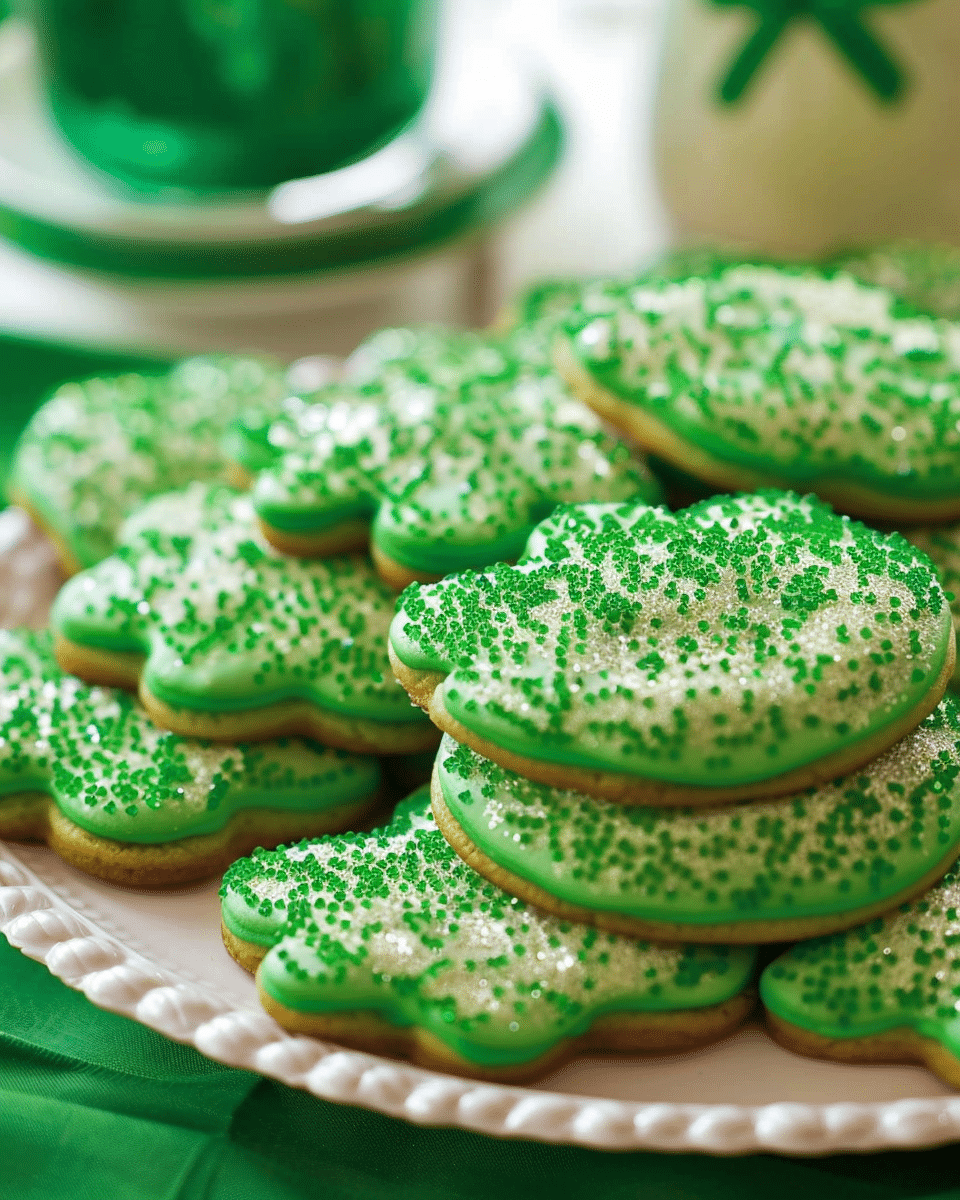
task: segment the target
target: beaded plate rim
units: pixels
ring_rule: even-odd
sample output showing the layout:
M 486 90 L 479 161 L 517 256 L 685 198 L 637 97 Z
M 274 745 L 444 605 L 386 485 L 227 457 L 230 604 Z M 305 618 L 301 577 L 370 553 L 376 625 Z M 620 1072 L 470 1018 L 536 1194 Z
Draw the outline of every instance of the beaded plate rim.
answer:
M 416 1124 L 451 1126 L 500 1138 L 519 1138 L 617 1151 L 645 1150 L 730 1155 L 764 1152 L 804 1155 L 927 1147 L 960 1139 L 960 1095 L 870 1103 L 854 1102 L 813 1103 L 781 1102 L 753 1105 L 635 1102 L 567 1095 L 462 1079 L 285 1032 L 265 1013 L 237 1007 L 198 981 L 156 964 L 60 897 L 20 860 L 8 845 L 0 842 L 0 930 L 9 942 L 99 1007 L 126 1016 L 221 1063 L 265 1075 L 329 1101 L 360 1106 Z

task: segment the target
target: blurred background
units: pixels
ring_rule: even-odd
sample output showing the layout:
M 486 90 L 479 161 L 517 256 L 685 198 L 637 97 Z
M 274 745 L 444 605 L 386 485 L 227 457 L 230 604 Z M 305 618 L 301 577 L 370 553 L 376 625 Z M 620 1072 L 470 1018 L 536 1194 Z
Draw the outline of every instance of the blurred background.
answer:
M 505 297 L 525 282 L 547 275 L 628 270 L 666 244 L 666 226 L 653 183 L 649 149 L 649 118 L 660 13 L 659 0 L 447 0 L 439 6 L 435 64 L 425 108 L 405 133 L 355 164 L 266 189 L 178 187 L 175 161 L 160 180 L 137 181 L 118 163 L 128 131 L 115 100 L 97 125 L 69 93 L 49 103 L 50 80 L 76 72 L 74 92 L 101 87 L 118 36 L 116 19 L 94 37 L 89 5 L 29 0 L 1 30 L 0 67 L 0 230 L 10 239 L 0 244 L 0 330 L 100 347 L 170 354 L 255 347 L 287 356 L 347 352 L 369 330 L 391 323 L 431 320 L 476 324 L 491 320 Z M 210 11 L 249 24 L 261 4 L 228 5 Z M 151 73 L 160 53 L 146 31 L 140 75 Z M 63 47 L 75 47 L 80 27 L 86 58 L 72 65 Z M 147 129 L 145 146 L 168 144 Z M 213 100 L 201 93 L 183 101 L 197 105 Z M 110 81 L 115 90 L 134 86 L 122 77 Z M 248 139 L 262 159 L 264 144 Z
M 812 259 L 897 238 L 960 243 L 959 25 L 952 0 L 141 0 L 0 0 L 13 10 L 0 34 L 0 334 L 165 358 L 198 351 L 261 349 L 289 358 L 349 352 L 371 329 L 427 321 L 483 326 L 522 285 L 547 276 L 632 272 L 672 244 L 711 244 L 777 257 Z

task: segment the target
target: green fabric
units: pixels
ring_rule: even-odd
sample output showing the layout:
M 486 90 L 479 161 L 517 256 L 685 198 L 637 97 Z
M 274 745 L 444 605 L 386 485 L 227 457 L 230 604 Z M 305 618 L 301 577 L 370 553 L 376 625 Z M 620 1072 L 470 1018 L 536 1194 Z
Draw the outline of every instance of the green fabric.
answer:
M 0 938 L 0 1196 L 13 1200 L 364 1200 L 535 1200 L 540 1197 L 562 1200 L 735 1200 L 776 1194 L 779 1200 L 807 1200 L 810 1195 L 839 1200 L 960 1200 L 960 1147 L 812 1160 L 760 1156 L 730 1159 L 646 1153 L 610 1154 L 577 1148 L 495 1140 L 462 1131 L 420 1128 L 363 1110 L 329 1104 L 275 1082 L 218 1065 L 122 1017 L 100 1011 Z
M 58 344 L 0 333 L 0 508 L 3 504 L 2 493 L 17 437 L 39 403 L 54 387 L 66 381 L 102 373 L 118 374 L 127 371 L 154 371 L 163 369 L 164 362 L 156 357 L 96 348 Z

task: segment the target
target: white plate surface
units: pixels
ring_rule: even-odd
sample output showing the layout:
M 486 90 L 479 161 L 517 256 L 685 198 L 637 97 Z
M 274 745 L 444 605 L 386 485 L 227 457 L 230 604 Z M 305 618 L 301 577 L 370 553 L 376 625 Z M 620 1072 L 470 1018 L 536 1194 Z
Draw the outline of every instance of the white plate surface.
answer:
M 775 1045 L 757 1023 L 700 1052 L 652 1058 L 579 1058 L 551 1074 L 535 1087 L 509 1087 L 463 1080 L 286 1033 L 258 1007 L 253 980 L 227 954 L 220 939 L 217 882 L 177 892 L 137 893 L 98 882 L 64 864 L 46 848 L 0 843 L 0 929 L 9 941 L 101 1007 L 124 1014 L 223 1063 L 269 1075 L 327 1100 L 360 1105 L 417 1123 L 455 1126 L 501 1137 L 518 1137 L 620 1150 L 646 1149 L 731 1154 L 765 1151 L 810 1154 L 928 1146 L 960 1138 L 960 1098 L 922 1068 L 839 1065 L 800 1058 Z M 0 514 L 0 624 L 41 623 L 58 582 L 50 548 L 15 509 Z

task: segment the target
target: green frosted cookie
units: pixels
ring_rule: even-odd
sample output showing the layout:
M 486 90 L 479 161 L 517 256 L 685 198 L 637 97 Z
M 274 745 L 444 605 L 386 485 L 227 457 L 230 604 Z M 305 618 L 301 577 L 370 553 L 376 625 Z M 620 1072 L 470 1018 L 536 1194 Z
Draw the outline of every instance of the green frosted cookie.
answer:
M 375 805 L 381 784 L 378 761 L 295 740 L 232 747 L 188 740 L 158 729 L 133 697 L 116 690 L 89 686 L 63 672 L 56 663 L 48 632 L 0 632 L 0 837 L 47 841 L 65 860 L 101 878 L 134 887 L 167 887 L 213 874 L 253 847 L 343 829 L 364 816 Z
M 868 766 L 820 788 L 790 796 L 707 809 L 656 808 L 618 805 L 532 782 L 491 762 L 445 736 L 434 771 L 434 811 L 442 830 L 465 861 L 500 886 L 549 911 L 636 936 L 739 943 L 784 941 L 850 926 L 919 893 L 946 870 L 960 844 L 960 709 L 950 696 L 914 731 Z
M 278 409 L 289 388 L 280 365 L 247 357 L 220 356 L 185 360 L 164 376 L 128 375 L 64 384 L 34 415 L 20 439 L 13 464 L 9 489 L 13 499 L 27 509 L 52 538 L 69 573 L 94 564 L 113 552 L 121 522 L 147 499 L 197 480 L 226 480 L 229 469 L 221 443 L 232 423 L 251 405 L 264 412 Z
M 886 289 L 861 285 L 848 276 L 761 266 L 736 266 L 679 282 L 640 281 L 632 290 L 616 283 L 605 301 L 595 288 L 558 345 L 558 366 L 578 395 L 651 453 L 723 491 L 782 486 L 814 491 L 847 513 L 894 522 L 942 520 L 960 516 L 960 325 L 923 316 L 897 316 L 900 305 Z
M 358 556 L 308 563 L 274 551 L 258 534 L 249 498 L 225 487 L 199 484 L 155 499 L 127 520 L 115 555 L 68 581 L 58 596 L 51 615 L 61 665 L 88 680 L 139 688 L 142 700 L 156 723 L 182 734 L 225 740 L 249 740 L 303 733 L 327 744 L 367 753 L 412 753 L 435 744 L 436 733 L 393 678 L 385 644 L 395 599 L 366 559 Z
M 439 726 L 483 755 L 535 780 L 629 803 L 704 803 L 794 791 L 867 762 L 915 726 L 938 703 L 954 665 L 954 643 L 949 608 L 929 560 L 898 535 L 884 535 L 836 515 L 815 499 L 769 492 L 708 500 L 676 514 L 638 504 L 563 507 L 535 530 L 520 564 L 452 577 L 432 585 L 413 585 L 402 595 L 391 630 L 391 657 L 398 677 Z
M 344 383 L 329 388 L 311 404 L 288 412 L 270 427 L 267 439 L 279 455 L 274 465 L 260 472 L 254 487 L 254 504 L 270 542 L 287 552 L 313 556 L 370 544 L 381 575 L 394 586 L 518 556 L 533 526 L 560 502 L 659 497 L 653 477 L 623 442 L 603 431 L 597 418 L 571 394 L 549 367 L 518 359 L 506 341 L 452 330 L 385 330 L 360 349 L 346 365 Z
M 923 1062 L 954 1088 L 960 1088 L 960 866 L 960 861 L 921 897 L 857 928 L 797 945 L 772 963 L 762 975 L 761 990 L 773 1036 L 791 1049 L 804 1054 L 847 1062 Z
M 745 948 L 650 945 L 551 917 L 527 906 L 481 878 L 455 855 L 434 824 L 425 790 L 407 799 L 385 829 L 255 853 L 227 871 L 221 892 L 225 943 L 249 970 L 264 956 L 257 978 L 264 1007 L 288 1029 L 332 1038 L 370 1050 L 404 1054 L 426 1064 L 487 1077 L 528 1077 L 581 1050 L 670 1052 L 714 1039 L 735 1028 L 750 1010 L 749 984 L 755 952 Z

